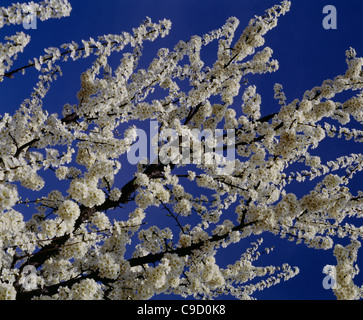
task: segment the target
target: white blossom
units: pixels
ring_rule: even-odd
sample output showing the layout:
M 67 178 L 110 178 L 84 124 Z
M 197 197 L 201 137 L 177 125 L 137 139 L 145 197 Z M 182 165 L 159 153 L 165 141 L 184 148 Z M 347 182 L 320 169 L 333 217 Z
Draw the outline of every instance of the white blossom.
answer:
M 10 284 L 2 283 L 0 283 L 0 300 L 14 300 L 16 296 L 16 291 L 14 287 Z
M 289 102 L 280 83 L 272 88 L 279 110 L 275 113 L 265 114 L 263 94 L 255 84 L 248 84 L 247 75 L 278 71 L 279 62 L 273 58 L 273 49 L 264 46 L 266 33 L 276 26 L 280 17 L 290 10 L 291 1 L 283 1 L 250 21 L 238 39 L 235 35 L 240 21 L 231 16 L 222 27 L 206 34 L 178 42 L 173 48 L 161 48 L 146 68 L 138 66 L 146 43 L 168 35 L 171 28 L 170 20 L 155 22 L 148 18 L 130 32 L 110 34 L 44 49 L 45 54 L 31 59 L 28 65 L 12 70 L 13 62 L 31 40 L 23 31 L 8 37 L 0 45 L 0 79 L 10 81 L 31 67 L 40 74 L 31 94 L 12 115 L 4 113 L 0 120 L 0 299 L 30 298 L 35 299 L 148 299 L 162 293 L 194 298 L 213 299 L 227 294 L 238 299 L 252 299 L 256 291 L 263 290 L 298 275 L 299 269 L 284 263 L 280 267 L 255 263 L 262 255 L 272 254 L 272 248 L 261 248 L 263 236 L 270 234 L 316 249 L 331 250 L 337 259 L 337 288 L 333 290 L 338 299 L 357 299 L 362 297 L 362 288 L 352 281 L 358 273 L 357 254 L 363 234 L 363 229 L 355 220 L 362 218 L 363 193 L 351 191 L 349 183 L 363 168 L 363 155 L 357 152 L 325 161 L 314 151 L 327 139 L 345 139 L 355 143 L 363 142 L 363 131 L 354 126 L 363 122 L 363 97 L 362 60 L 353 48 L 346 51 L 347 72 L 309 89 L 300 97 Z M 76 61 L 82 58 L 93 58 L 92 66 L 82 73 L 76 104 L 66 103 L 57 114 L 49 114 L 43 102 L 52 84 L 62 73 L 60 65 L 68 60 Z M 41 21 L 68 16 L 72 8 L 67 0 L 46 0 L 40 3 L 16 4 L 0 10 L 0 27 L 23 23 L 24 12 L 34 11 Z M 257 234 L 261 238 L 240 254 L 236 261 L 222 268 L 219 257 L 227 246 L 238 246 Z M 124 166 L 129 151 L 138 144 L 153 151 L 138 162 L 134 172 L 129 172 L 130 164 Z M 216 60 L 209 65 L 203 60 L 205 47 L 214 41 L 218 42 Z M 34 289 L 22 290 L 26 277 L 23 272 L 27 266 L 34 266 Z M 294 183 L 307 183 L 314 185 L 299 196 L 291 192 Z M 51 174 L 59 184 L 59 190 L 43 192 Z M 36 199 L 22 199 L 20 194 L 25 187 L 38 195 Z M 111 56 L 121 50 L 124 54 L 115 69 Z M 32 206 L 32 216 L 27 222 L 21 206 Z M 147 119 L 157 126 L 146 133 L 142 128 Z M 231 149 L 236 157 L 228 160 L 220 153 Z M 346 247 L 341 246 L 341 238 L 351 241 Z M 342 100 L 334 98 L 342 91 L 346 94 Z M 227 174 L 221 168 L 222 164 L 229 169 Z M 147 144 L 139 133 L 145 133 Z M 185 80 L 190 86 L 180 85 Z M 167 164 L 161 160 L 170 157 Z

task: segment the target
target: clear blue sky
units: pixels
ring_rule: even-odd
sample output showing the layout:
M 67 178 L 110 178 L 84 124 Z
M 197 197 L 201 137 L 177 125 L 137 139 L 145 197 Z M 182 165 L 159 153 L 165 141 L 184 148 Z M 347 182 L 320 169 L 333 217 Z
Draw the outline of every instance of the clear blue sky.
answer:
M 283 85 L 288 101 L 301 97 L 306 90 L 321 84 L 323 80 L 345 72 L 345 52 L 350 46 L 356 49 L 358 55 L 363 56 L 363 27 L 361 23 L 363 16 L 363 1 L 355 0 L 292 0 L 291 12 L 280 18 L 278 26 L 266 35 L 266 44 L 274 50 L 274 58 L 279 60 L 280 68 L 276 73 L 249 77 L 249 82 L 256 85 L 258 91 L 262 96 L 262 114 L 268 114 L 276 111 L 278 106 L 273 97 L 273 85 L 277 82 Z M 174 23 L 169 37 L 145 45 L 145 59 L 151 58 L 159 47 L 172 47 L 180 40 L 187 40 L 194 34 L 201 35 L 224 24 L 228 17 L 235 16 L 240 20 L 239 33 L 253 16 L 263 14 L 264 10 L 280 1 L 274 0 L 103 0 L 70 0 L 73 9 L 70 17 L 43 22 L 38 21 L 38 29 L 26 31 L 33 39 L 14 66 L 19 67 L 27 63 L 29 58 L 36 57 L 44 53 L 43 48 L 60 45 L 66 42 L 77 41 L 105 34 L 129 31 L 148 16 L 155 21 L 166 17 Z M 278 244 L 273 253 L 260 259 L 260 265 L 289 263 L 300 267 L 301 273 L 295 278 L 256 295 L 258 299 L 334 299 L 332 292 L 323 289 L 322 284 L 323 277 L 322 270 L 325 264 L 336 264 L 331 252 L 325 252 L 310 249 L 266 236 L 264 246 L 270 245 L 266 240 L 271 239 L 271 244 Z M 80 86 L 80 75 L 91 63 L 90 59 L 71 62 L 62 65 L 64 76 L 55 83 L 45 101 L 45 109 L 60 114 L 64 103 L 76 103 L 76 94 Z M 13 79 L 7 79 L 0 84 L 1 114 L 5 112 L 12 113 L 24 99 L 28 97 L 35 83 L 36 71 L 27 71 L 25 77 L 18 75 Z M 324 144 L 323 149 L 318 152 L 324 160 L 333 159 L 342 154 L 362 151 L 359 146 L 343 141 L 338 145 L 332 142 Z M 323 17 L 322 8 L 329 3 L 337 7 L 338 25 L 337 30 L 325 30 L 322 26 Z M 5 36 L 23 30 L 21 26 L 1 28 L 0 33 L 1 40 Z M 230 258 L 241 249 L 238 245 L 231 249 Z M 303 195 L 307 190 L 297 186 L 295 191 Z M 6 0 L 0 4 L 5 7 L 14 1 Z M 356 181 L 362 181 L 363 175 L 357 176 Z M 357 191 L 358 184 L 351 187 Z M 215 57 L 206 57 L 210 62 Z M 233 262 L 227 260 L 222 263 Z

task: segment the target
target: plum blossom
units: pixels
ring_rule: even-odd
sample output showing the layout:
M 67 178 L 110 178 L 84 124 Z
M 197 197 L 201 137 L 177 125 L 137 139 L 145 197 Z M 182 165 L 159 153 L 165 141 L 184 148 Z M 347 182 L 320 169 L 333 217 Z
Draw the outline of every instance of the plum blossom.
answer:
M 119 34 L 109 34 L 44 49 L 44 54 L 33 58 L 23 67 L 12 69 L 14 61 L 31 39 L 23 31 L 9 36 L 0 45 L 0 78 L 3 86 L 14 77 L 27 76 L 26 71 L 32 67 L 39 76 L 32 93 L 13 114 L 5 113 L 0 117 L 0 299 L 148 299 L 163 293 L 199 299 L 213 299 L 225 295 L 239 299 L 253 299 L 256 291 L 267 289 L 298 275 L 300 268 L 284 263 L 274 266 L 255 262 L 263 255 L 271 254 L 273 247 L 261 248 L 265 234 L 295 241 L 315 250 L 330 250 L 337 259 L 337 288 L 333 291 L 339 299 L 362 299 L 362 287 L 353 282 L 360 269 L 356 265 L 363 229 L 356 220 L 363 218 L 363 191 L 351 191 L 349 183 L 363 168 L 363 155 L 357 152 L 326 161 L 314 152 L 327 139 L 345 139 L 355 143 L 363 143 L 363 131 L 357 127 L 363 123 L 363 97 L 362 58 L 351 48 L 346 51 L 347 71 L 308 90 L 301 96 L 289 102 L 280 83 L 271 87 L 278 109 L 275 113 L 265 114 L 263 95 L 256 84 L 247 84 L 249 74 L 256 76 L 278 71 L 279 62 L 273 58 L 273 49 L 265 46 L 265 36 L 290 9 L 291 2 L 286 0 L 266 10 L 265 15 L 253 17 L 242 32 L 238 31 L 239 20 L 232 16 L 220 28 L 178 43 L 172 48 L 161 48 L 149 64 L 139 63 L 148 43 L 168 35 L 172 25 L 170 20 L 153 21 L 148 17 L 137 27 Z M 61 64 L 84 58 L 94 59 L 92 65 L 82 73 L 76 103 L 66 103 L 58 114 L 49 114 L 43 102 L 53 84 L 62 74 Z M 41 20 L 70 16 L 71 6 L 67 0 L 46 0 L 40 3 L 18 4 L 0 9 L 0 27 L 21 24 L 23 16 L 22 10 L 33 10 Z M 143 158 L 133 167 L 125 164 L 128 154 L 141 140 L 140 133 L 147 120 L 156 124 L 155 133 L 172 132 L 177 138 L 169 145 L 172 135 L 163 139 L 146 136 L 156 157 Z M 232 246 L 241 248 L 238 258 L 226 266 L 219 263 L 225 248 Z M 209 66 L 202 53 L 211 42 L 217 42 L 215 60 Z M 34 271 L 35 287 L 25 290 L 26 277 L 24 270 L 30 269 Z M 293 194 L 290 189 L 295 182 L 303 184 L 308 181 L 304 195 Z M 23 199 L 20 195 L 25 188 L 37 194 L 34 199 Z M 236 156 L 223 163 L 221 153 L 231 149 Z M 50 175 L 59 185 L 52 191 L 46 190 Z M 211 139 L 197 137 L 202 131 L 218 133 Z M 181 162 L 180 151 L 186 151 L 193 161 Z M 115 69 L 113 54 L 122 52 L 121 60 Z M 28 220 L 21 211 L 30 206 L 33 214 Z M 170 153 L 179 155 L 167 163 L 160 161 Z M 260 238 L 247 248 L 246 240 Z M 229 169 L 227 175 L 219 166 L 221 162 Z M 345 248 L 340 242 L 342 238 L 351 242 Z M 344 100 L 335 98 L 344 91 Z

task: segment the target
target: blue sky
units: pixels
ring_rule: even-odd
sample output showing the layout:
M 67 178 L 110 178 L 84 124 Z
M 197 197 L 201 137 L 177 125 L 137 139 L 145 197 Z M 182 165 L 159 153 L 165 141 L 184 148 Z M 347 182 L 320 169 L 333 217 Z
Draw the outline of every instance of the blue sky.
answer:
M 38 21 L 37 30 L 23 30 L 21 26 L 7 27 L 0 30 L 0 38 L 22 30 L 31 35 L 32 41 L 15 63 L 15 68 L 27 64 L 28 58 L 37 57 L 44 53 L 43 48 L 60 45 L 73 40 L 77 42 L 99 35 L 129 31 L 148 16 L 155 21 L 166 18 L 170 19 L 173 24 L 170 36 L 145 45 L 144 58 L 147 63 L 161 46 L 172 48 L 180 40 L 187 40 L 194 34 L 201 35 L 223 25 L 229 16 L 235 16 L 240 20 L 239 35 L 253 16 L 263 14 L 264 10 L 280 2 L 276 0 L 104 0 L 69 0 L 73 8 L 70 17 L 59 20 Z M 305 91 L 321 84 L 323 80 L 344 73 L 346 69 L 345 52 L 349 47 L 355 48 L 359 56 L 363 54 L 362 30 L 363 2 L 358 0 L 292 0 L 291 11 L 280 19 L 277 27 L 266 35 L 266 45 L 271 47 L 274 52 L 273 57 L 280 61 L 280 68 L 276 73 L 249 77 L 249 82 L 257 86 L 257 90 L 262 96 L 262 115 L 277 112 L 278 104 L 273 98 L 273 85 L 277 82 L 283 85 L 288 102 L 301 97 Z M 332 292 L 323 289 L 322 284 L 323 277 L 322 270 L 325 264 L 334 264 L 335 260 L 331 252 L 318 251 L 267 236 L 263 246 L 269 246 L 268 240 L 277 245 L 273 253 L 260 259 L 260 265 L 289 263 L 300 267 L 301 273 L 295 278 L 256 295 L 258 299 L 334 299 Z M 53 86 L 45 101 L 44 107 L 51 113 L 56 112 L 60 114 L 65 103 L 77 103 L 76 94 L 80 87 L 80 73 L 91 65 L 92 60 L 86 59 L 62 64 L 64 75 Z M 12 113 L 30 93 L 37 75 L 36 70 L 29 70 L 25 76 L 16 75 L 14 79 L 6 79 L 0 86 L 1 106 L 0 113 L 8 112 Z M 332 140 L 326 143 L 317 151 L 324 160 L 334 159 L 340 155 L 361 151 L 360 146 L 342 141 L 338 144 Z M 325 15 L 322 12 L 324 6 L 329 4 L 335 6 L 337 10 L 338 25 L 336 30 L 325 30 L 321 24 Z M 361 185 L 363 175 L 357 175 L 352 188 L 355 192 Z M 231 248 L 229 258 L 242 249 L 246 244 Z M 307 193 L 306 187 L 294 185 L 295 191 L 299 194 Z M 215 57 L 216 52 L 208 51 L 205 57 L 211 63 Z M 6 0 L 0 4 L 5 7 L 14 1 Z M 50 189 L 56 185 L 54 180 Z M 232 263 L 226 260 L 222 263 Z

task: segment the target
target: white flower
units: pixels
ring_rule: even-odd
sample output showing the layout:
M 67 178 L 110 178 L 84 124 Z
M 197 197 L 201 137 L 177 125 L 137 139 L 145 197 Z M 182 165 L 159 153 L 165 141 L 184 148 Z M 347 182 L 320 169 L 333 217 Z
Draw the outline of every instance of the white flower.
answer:
M 121 196 L 121 191 L 120 189 L 115 187 L 115 188 L 112 189 L 110 193 L 110 200 L 115 201 L 117 201 Z
M 15 300 L 16 296 L 16 291 L 13 285 L 0 282 L 0 300 Z
M 17 190 L 15 186 L 8 185 L 1 183 L 0 184 L 0 210 L 9 209 L 13 207 L 19 199 Z
M 86 184 L 79 180 L 76 179 L 71 181 L 70 187 L 68 190 L 69 195 L 74 199 L 77 201 L 80 201 L 86 198 L 88 194 L 88 188 Z
M 192 206 L 189 200 L 185 199 L 182 199 L 175 204 L 173 208 L 176 213 L 182 215 L 182 216 L 186 216 L 190 215 Z
M 185 234 L 182 234 L 179 239 L 179 243 L 181 246 L 182 247 L 187 247 L 191 245 L 192 240 L 190 236 Z
M 142 186 L 148 186 L 149 182 L 149 179 L 147 175 L 143 173 L 137 173 L 135 174 L 136 180 L 135 182 L 139 185 Z
M 337 187 L 342 183 L 342 179 L 339 176 L 331 174 L 324 178 L 323 183 L 327 189 L 333 189 Z
M 57 213 L 62 219 L 67 220 L 74 220 L 78 218 L 80 214 L 80 210 L 78 205 L 74 202 L 70 200 L 65 200 L 59 207 Z
M 74 300 L 97 300 L 101 298 L 101 290 L 100 286 L 97 282 L 92 279 L 85 279 L 81 281 L 80 282 L 73 285 L 70 294 L 70 298 Z
M 104 203 L 106 198 L 105 195 L 105 193 L 100 189 L 96 188 L 92 188 L 87 191 L 89 191 L 87 197 L 79 201 L 87 207 L 91 208 L 92 207 L 100 205 Z
M 94 213 L 90 219 L 90 222 L 96 226 L 99 230 L 108 230 L 106 229 L 110 228 L 111 224 L 108 217 L 102 212 L 96 212 L 95 215 Z
M 103 277 L 111 279 L 116 279 L 118 276 L 120 269 L 120 264 L 116 263 L 111 254 L 107 253 L 102 255 L 98 258 L 98 269 L 99 267 L 100 276 Z
M 56 171 L 56 175 L 59 180 L 63 180 L 67 178 L 68 171 L 69 171 L 68 167 L 64 166 L 60 166 Z
M 188 178 L 190 181 L 194 181 L 196 177 L 196 173 L 193 171 L 188 170 Z

